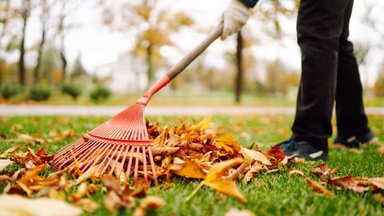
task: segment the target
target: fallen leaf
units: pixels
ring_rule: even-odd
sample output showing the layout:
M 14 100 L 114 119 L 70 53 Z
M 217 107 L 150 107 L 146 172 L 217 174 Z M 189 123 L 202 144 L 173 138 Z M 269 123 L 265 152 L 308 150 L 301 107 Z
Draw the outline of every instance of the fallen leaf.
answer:
M 311 169 L 311 172 L 319 176 L 321 181 L 327 181 L 328 177 L 329 176 L 333 175 L 336 172 L 337 168 L 331 168 L 326 164 L 321 164 L 316 167 Z
M 376 187 L 381 190 L 384 190 L 384 177 L 380 177 L 382 178 L 369 178 L 370 183 Z
M 236 185 L 235 181 L 228 179 L 224 178 L 224 177 L 229 169 L 234 167 L 242 163 L 244 161 L 240 158 L 233 158 L 235 159 L 228 160 L 217 164 L 212 167 L 209 171 L 203 183 L 204 184 L 216 190 L 229 196 L 230 196 L 234 197 L 243 202 L 246 202 L 246 200 L 242 193 L 239 190 Z
M 0 156 L 0 158 L 5 158 L 11 155 L 18 150 L 24 147 L 25 146 L 18 145 L 20 146 L 15 146 L 11 148 L 10 148 L 3 152 Z
M 245 159 L 247 159 L 251 161 L 257 161 L 263 164 L 267 165 L 271 165 L 271 163 L 265 155 L 258 151 L 247 149 L 243 147 L 241 147 L 241 153 Z
M 289 176 L 297 175 L 303 177 L 305 177 L 305 174 L 302 172 L 298 170 L 293 169 L 289 172 Z
M 1 172 L 9 165 L 13 164 L 14 162 L 8 159 L 0 159 L 0 172 Z
M 224 149 L 228 152 L 232 154 L 237 154 L 240 152 L 241 148 L 240 143 L 236 141 L 236 140 L 233 134 L 228 134 L 226 135 L 225 135 L 218 137 L 214 143 L 214 145 L 220 148 L 220 147 Z
M 260 171 L 264 170 L 264 166 L 263 165 L 258 163 L 254 163 L 246 173 L 243 179 L 243 181 L 247 183 L 252 179 L 255 174 L 260 172 Z
M 194 130 L 204 130 L 208 128 L 211 124 L 211 116 L 209 116 L 205 118 L 198 123 L 194 125 L 191 126 L 191 129 Z
M 77 216 L 82 214 L 82 210 L 75 206 L 69 204 L 63 201 L 53 199 L 45 198 L 28 199 L 17 195 L 6 195 L 2 194 L 4 195 L 0 195 L 0 203 L 1 215 L 7 215 L 11 216 L 16 215 L 28 215 L 51 216 L 63 215 L 68 216 Z
M 133 214 L 133 216 L 145 216 L 147 210 L 155 210 L 164 206 L 165 205 L 165 201 L 161 198 L 154 196 L 148 196 L 141 201 L 141 204 L 139 208 L 137 208 Z
M 339 188 L 348 189 L 357 192 L 364 192 L 369 190 L 370 182 L 368 178 L 358 177 L 345 176 L 341 177 L 337 177 L 328 179 L 327 184 L 330 185 L 335 186 Z
M 207 176 L 206 175 L 204 172 L 196 162 L 192 161 L 187 158 L 184 159 L 184 164 L 183 164 L 181 169 L 177 170 L 173 170 L 175 174 L 179 175 L 180 176 L 188 178 L 203 179 Z
M 317 193 L 330 197 L 334 197 L 333 193 L 327 189 L 322 185 L 310 179 L 306 179 L 307 183 L 309 187 L 313 192 Z
M 256 215 L 252 212 L 248 210 L 240 210 L 235 208 L 231 208 L 223 215 L 226 216 L 254 216 Z
M 88 198 L 84 198 L 80 199 L 73 203 L 75 204 L 75 205 L 81 208 L 85 211 L 91 213 L 95 212 L 100 206 L 98 203 Z

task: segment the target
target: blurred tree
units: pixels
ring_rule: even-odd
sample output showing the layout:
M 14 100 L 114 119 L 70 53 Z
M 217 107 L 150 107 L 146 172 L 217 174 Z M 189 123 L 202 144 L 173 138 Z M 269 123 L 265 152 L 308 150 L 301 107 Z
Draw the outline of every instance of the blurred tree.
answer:
M 11 16 L 11 13 L 10 0 L 0 0 L 0 29 L 1 27 L 0 36 L 0 89 L 2 86 L 4 70 L 4 67 L 6 66 L 3 66 L 4 62 L 2 54 L 3 48 L 3 44 L 2 42 L 5 35 L 7 31 L 8 24 Z
M 154 69 L 154 64 L 156 60 L 159 61 L 160 56 L 159 49 L 164 45 L 172 45 L 170 38 L 172 34 L 180 30 L 181 27 L 191 25 L 193 22 L 186 12 L 174 12 L 168 7 L 161 7 L 160 5 L 166 1 L 162 0 L 144 0 L 134 1 L 127 0 L 123 1 L 114 1 L 112 4 L 111 1 L 102 1 L 103 11 L 103 18 L 104 24 L 115 30 L 122 32 L 128 32 L 134 35 L 136 39 L 133 53 L 137 55 L 143 55 L 146 60 L 147 69 L 148 85 L 152 83 L 155 78 Z
M 235 101 L 236 103 L 240 103 L 241 99 L 241 95 L 243 90 L 243 81 L 244 71 L 242 63 L 243 61 L 242 55 L 243 47 L 243 40 L 242 33 L 241 31 L 237 33 L 237 38 L 236 57 L 236 72 L 235 91 Z
M 45 0 L 39 0 L 37 3 L 37 7 L 39 8 L 40 12 L 41 32 L 41 37 L 40 41 L 38 45 L 37 52 L 38 52 L 37 57 L 36 65 L 33 72 L 33 83 L 36 84 L 39 82 L 39 77 L 43 55 L 44 46 L 46 42 L 47 37 L 48 23 L 50 15 L 51 10 L 54 5 L 55 1 Z
M 75 12 L 81 2 L 80 1 L 70 0 L 56 0 L 55 6 L 59 8 L 59 10 L 57 19 L 56 31 L 55 35 L 58 39 L 59 41 L 59 54 L 61 62 L 62 80 L 62 84 L 63 82 L 64 84 L 67 79 L 67 72 L 68 60 L 66 55 L 65 44 L 65 40 L 68 33 L 70 31 L 79 26 L 78 25 L 78 24 L 73 22 L 69 19 L 69 15 Z
M 86 76 L 87 75 L 87 71 L 84 68 L 81 61 L 81 55 L 77 55 L 79 56 L 77 57 L 75 62 L 73 68 L 71 75 L 71 80 L 73 80 L 82 76 Z
M 31 0 L 22 0 L 20 9 L 19 14 L 22 20 L 22 24 L 21 39 L 19 50 L 20 51 L 20 55 L 18 64 L 19 76 L 19 84 L 25 86 L 26 84 L 26 71 L 24 59 L 25 57 L 25 51 L 26 53 L 25 46 L 26 30 L 28 19 L 29 19 L 32 8 Z

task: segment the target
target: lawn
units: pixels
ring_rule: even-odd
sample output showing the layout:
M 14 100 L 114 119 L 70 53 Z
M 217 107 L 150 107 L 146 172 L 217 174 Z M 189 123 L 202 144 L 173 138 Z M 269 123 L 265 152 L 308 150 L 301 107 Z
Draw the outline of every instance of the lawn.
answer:
M 317 195 L 308 188 L 305 178 L 288 175 L 289 170 L 293 168 L 302 171 L 310 178 L 315 180 L 319 179 L 309 170 L 322 162 L 308 162 L 295 164 L 287 170 L 270 174 L 261 173 L 249 183 L 238 182 L 238 186 L 247 199 L 246 203 L 240 202 L 233 198 L 225 196 L 206 187 L 202 187 L 190 200 L 186 201 L 186 199 L 198 185 L 200 181 L 174 178 L 172 186 L 167 189 L 154 187 L 148 191 L 148 195 L 156 195 L 166 200 L 166 205 L 160 209 L 149 213 L 151 215 L 224 215 L 230 208 L 245 209 L 254 212 L 258 215 L 383 215 L 383 202 L 377 201 L 370 192 L 361 193 L 345 190 L 338 190 L 328 187 L 336 197 L 333 198 Z M 213 123 L 229 133 L 233 133 L 239 142 L 246 147 L 255 142 L 262 149 L 267 149 L 272 145 L 289 137 L 292 116 L 279 115 L 269 116 L 216 116 L 212 118 Z M 57 132 L 72 129 L 78 137 L 83 133 L 92 129 L 107 119 L 107 117 L 0 117 L 0 153 L 17 144 L 6 142 L 7 139 L 15 138 L 12 132 L 16 130 L 20 133 L 34 135 L 49 134 L 53 130 Z M 343 176 L 384 177 L 384 156 L 379 154 L 375 145 L 360 150 L 341 150 L 331 148 L 328 164 L 331 167 L 338 167 L 337 176 Z M 103 198 L 106 193 L 99 189 L 91 198 L 100 203 L 101 207 L 91 215 L 126 215 L 132 213 L 132 209 L 123 209 L 114 213 L 109 213 L 103 206 Z M 182 121 L 186 122 L 199 121 L 202 117 L 185 117 L 181 119 L 174 117 L 160 117 L 148 117 L 149 122 L 159 122 L 161 126 L 178 124 Z M 370 125 L 380 141 L 384 140 L 384 116 L 370 116 Z M 47 152 L 52 154 L 76 138 L 72 137 L 46 144 Z M 39 149 L 42 145 L 32 146 L 33 149 Z M 4 184 L 0 185 L 0 193 L 4 188 Z

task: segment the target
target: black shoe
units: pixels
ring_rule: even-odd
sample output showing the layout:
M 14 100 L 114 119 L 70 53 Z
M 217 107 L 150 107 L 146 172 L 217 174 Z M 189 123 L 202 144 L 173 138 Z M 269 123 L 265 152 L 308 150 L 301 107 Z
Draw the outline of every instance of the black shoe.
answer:
M 337 135 L 333 142 L 335 144 L 340 144 L 345 146 L 349 148 L 360 148 L 363 146 L 367 146 L 374 143 L 378 141 L 378 140 L 370 131 L 361 135 L 352 136 L 347 138 L 340 135 Z
M 277 144 L 275 145 L 278 146 L 284 151 L 284 153 L 288 156 L 295 154 L 297 158 L 304 158 L 308 160 L 312 160 L 316 161 L 317 160 L 321 160 L 326 161 L 328 158 L 328 151 L 320 150 L 317 149 L 312 146 L 309 142 L 305 141 L 296 141 L 292 139 L 288 140 Z

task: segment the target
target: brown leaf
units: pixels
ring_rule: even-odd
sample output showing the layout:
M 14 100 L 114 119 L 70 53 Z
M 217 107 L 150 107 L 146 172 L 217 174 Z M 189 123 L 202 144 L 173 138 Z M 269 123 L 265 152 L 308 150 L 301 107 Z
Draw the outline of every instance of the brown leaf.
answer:
M 311 172 L 319 176 L 321 181 L 327 181 L 328 177 L 329 176 L 333 175 L 336 172 L 337 168 L 331 168 L 326 164 L 321 164 L 316 167 L 317 168 L 313 168 L 312 167 Z
M 266 155 L 277 161 L 280 161 L 284 159 L 285 155 L 283 151 L 280 147 L 276 146 L 271 147 L 270 149 L 263 153 Z
M 95 212 L 100 206 L 98 203 L 88 198 L 84 198 L 80 199 L 73 203 L 75 204 L 75 205 L 81 208 L 85 211 L 91 213 Z
M 328 179 L 327 184 L 330 185 L 345 189 L 348 189 L 357 192 L 364 192 L 369 190 L 370 181 L 366 178 L 360 177 L 342 176 L 344 177 L 337 177 Z
M 371 178 L 369 179 L 370 183 L 379 189 L 384 191 L 384 177 L 379 177 L 381 178 Z
M 307 183 L 309 187 L 312 191 L 326 196 L 333 197 L 334 197 L 333 193 L 327 189 L 322 185 L 310 179 L 306 179 Z
M 303 177 L 305 177 L 305 174 L 302 172 L 298 170 L 293 169 L 289 172 L 289 176 L 297 175 Z
M 6 158 L 14 153 L 18 150 L 24 147 L 25 146 L 18 145 L 20 146 L 15 146 L 11 148 L 10 148 L 3 152 L 0 156 L 0 158 Z
M 263 164 L 267 165 L 271 165 L 271 163 L 267 157 L 263 154 L 261 152 L 249 149 L 248 149 L 241 147 L 241 153 L 245 159 L 247 159 L 251 161 L 249 162 L 257 161 Z
M 133 214 L 133 216 L 145 216 L 147 210 L 154 210 L 162 207 L 165 205 L 165 201 L 161 198 L 154 196 L 149 196 L 143 199 L 139 208 L 137 208 Z
M 243 180 L 247 183 L 252 179 L 255 174 L 260 172 L 261 171 L 265 169 L 263 165 L 256 162 L 257 163 L 254 163 L 246 173 Z

